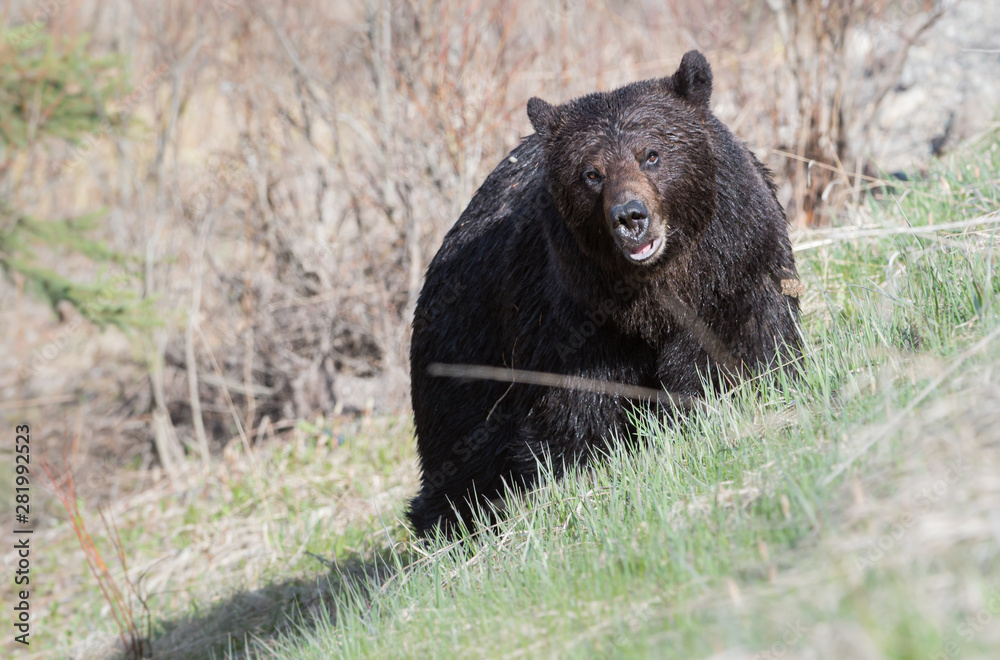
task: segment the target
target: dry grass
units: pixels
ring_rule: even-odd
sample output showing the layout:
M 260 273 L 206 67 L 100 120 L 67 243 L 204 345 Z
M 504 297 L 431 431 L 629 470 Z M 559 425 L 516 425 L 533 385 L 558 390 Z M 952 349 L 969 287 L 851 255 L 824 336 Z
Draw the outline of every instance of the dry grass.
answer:
M 416 489 L 416 469 L 407 419 L 365 417 L 361 419 L 319 420 L 271 441 L 264 440 L 248 457 L 238 442 L 229 447 L 207 475 L 191 463 L 171 481 L 161 471 L 121 472 L 117 467 L 104 486 L 118 492 L 101 514 L 113 521 L 128 556 L 128 576 L 119 566 L 109 566 L 109 580 L 137 585 L 156 617 L 154 657 L 169 657 L 180 648 L 224 647 L 230 635 L 241 646 L 246 635 L 283 625 L 294 604 L 307 609 L 332 588 L 314 575 L 323 566 L 309 554 L 342 560 L 344 571 L 364 571 L 360 560 L 384 543 L 384 534 L 370 526 L 381 515 L 394 529 L 406 495 Z M 46 549 L 34 557 L 32 604 L 36 623 L 33 638 L 44 652 L 41 657 L 63 657 L 89 647 L 94 656 L 119 635 L 85 571 L 84 555 L 70 524 L 56 516 L 34 534 L 37 547 Z M 80 500 L 81 522 L 91 528 L 93 543 L 107 556 L 113 555 L 113 537 L 94 531 L 101 523 L 89 500 Z M 219 613 L 208 626 L 204 611 L 214 603 Z M 142 612 L 134 598 L 130 605 Z M 93 639 L 82 641 L 93 630 Z

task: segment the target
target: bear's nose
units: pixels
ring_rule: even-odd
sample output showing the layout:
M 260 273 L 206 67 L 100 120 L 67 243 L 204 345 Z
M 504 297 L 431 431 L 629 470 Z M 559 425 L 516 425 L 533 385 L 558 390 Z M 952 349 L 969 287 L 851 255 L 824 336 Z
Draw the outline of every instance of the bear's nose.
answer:
M 623 229 L 637 237 L 642 236 L 645 232 L 648 226 L 648 212 L 643 202 L 639 200 L 631 200 L 625 203 L 613 206 L 611 210 L 611 215 L 619 232 Z

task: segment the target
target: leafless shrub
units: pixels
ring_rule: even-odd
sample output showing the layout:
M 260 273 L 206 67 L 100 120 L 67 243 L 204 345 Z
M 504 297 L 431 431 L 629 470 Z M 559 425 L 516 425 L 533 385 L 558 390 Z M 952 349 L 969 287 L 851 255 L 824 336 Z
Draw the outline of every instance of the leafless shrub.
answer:
M 802 225 L 818 224 L 821 209 L 836 210 L 844 196 L 857 198 L 862 172 L 871 168 L 867 150 L 872 125 L 887 94 L 898 84 L 910 47 L 945 13 L 948 3 L 943 0 L 915 0 L 864 2 L 860 0 L 768 0 L 785 50 L 785 79 L 791 83 L 786 108 L 791 136 L 786 151 L 790 152 L 786 173 L 795 188 L 790 216 Z M 816 169 L 815 162 L 829 166 Z M 832 192 L 840 184 L 840 195 Z

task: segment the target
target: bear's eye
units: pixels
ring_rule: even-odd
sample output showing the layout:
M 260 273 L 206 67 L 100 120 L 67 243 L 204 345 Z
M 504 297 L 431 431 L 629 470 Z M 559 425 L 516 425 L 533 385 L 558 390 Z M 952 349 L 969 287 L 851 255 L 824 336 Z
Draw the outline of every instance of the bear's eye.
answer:
M 584 177 L 588 184 L 595 185 L 595 186 L 600 184 L 602 179 L 601 175 L 595 170 L 588 170 L 584 173 Z
M 653 165 L 657 164 L 659 158 L 658 153 L 654 151 L 651 151 L 647 154 L 645 162 L 649 165 Z

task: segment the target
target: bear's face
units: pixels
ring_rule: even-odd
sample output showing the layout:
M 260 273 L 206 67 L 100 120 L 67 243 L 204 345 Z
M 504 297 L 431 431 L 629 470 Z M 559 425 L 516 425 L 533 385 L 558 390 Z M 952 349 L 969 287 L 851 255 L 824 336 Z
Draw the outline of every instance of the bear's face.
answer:
M 592 94 L 557 107 L 533 97 L 528 103 L 528 115 L 544 144 L 549 190 L 562 217 L 585 255 L 598 261 L 628 267 L 650 267 L 665 262 L 699 236 L 715 211 L 715 162 L 705 125 L 711 88 L 711 72 L 701 53 L 687 54 L 673 77 L 636 83 L 611 92 Z

